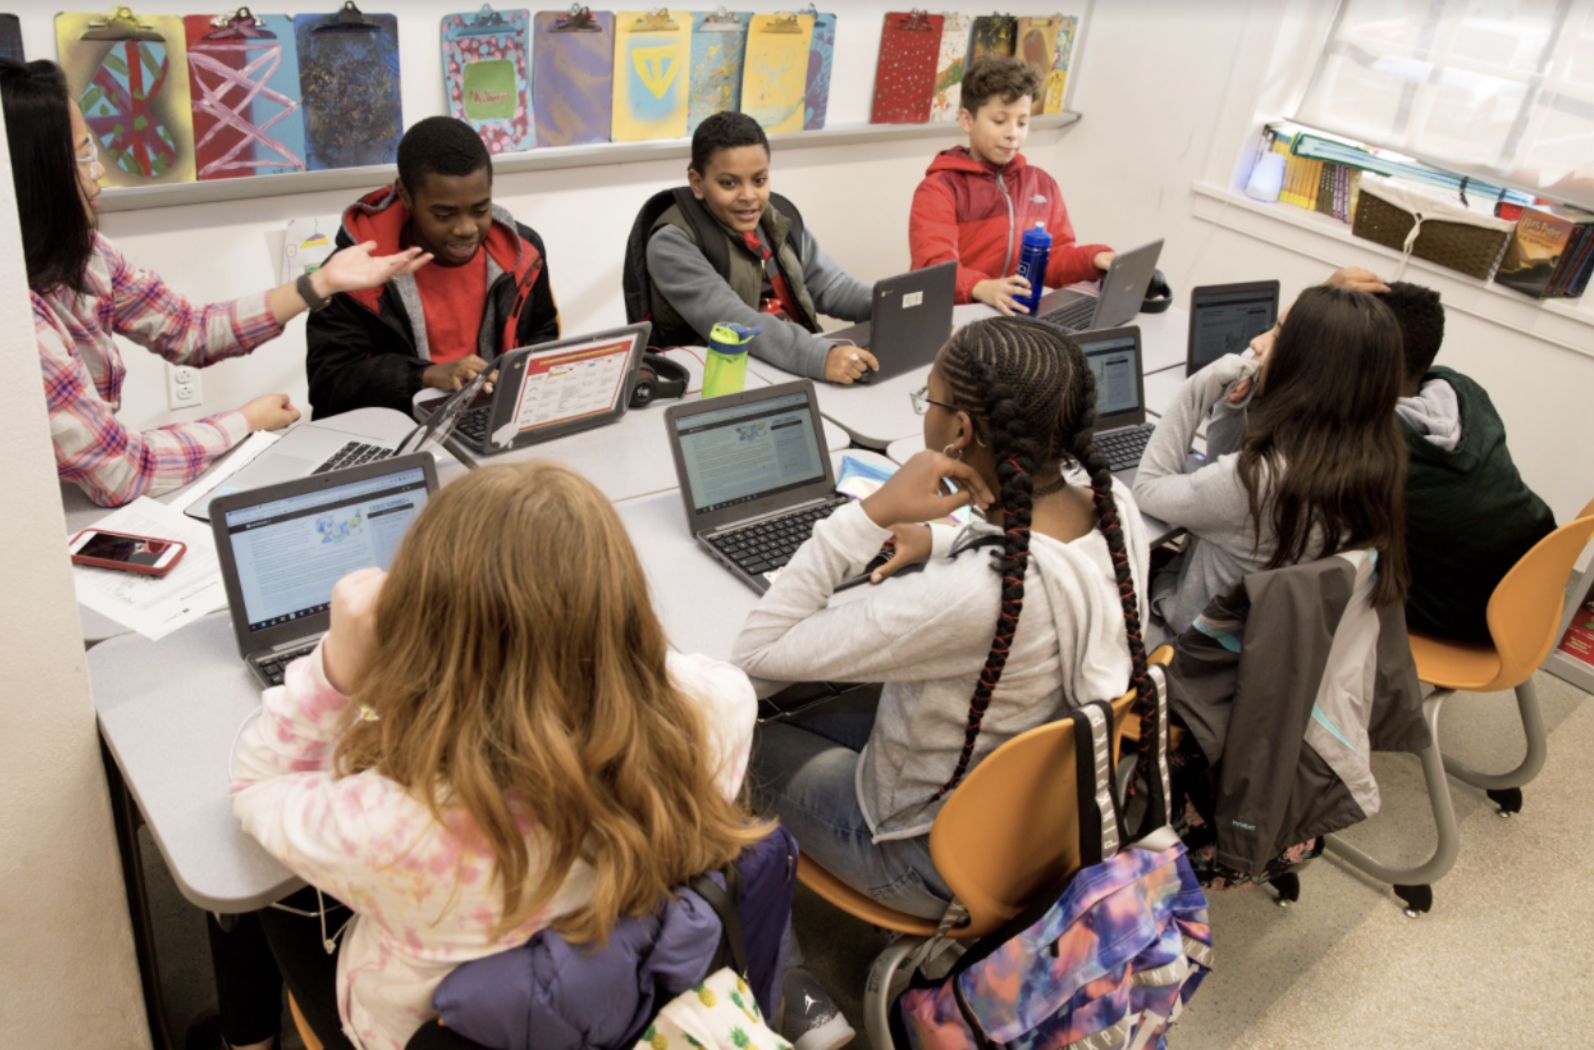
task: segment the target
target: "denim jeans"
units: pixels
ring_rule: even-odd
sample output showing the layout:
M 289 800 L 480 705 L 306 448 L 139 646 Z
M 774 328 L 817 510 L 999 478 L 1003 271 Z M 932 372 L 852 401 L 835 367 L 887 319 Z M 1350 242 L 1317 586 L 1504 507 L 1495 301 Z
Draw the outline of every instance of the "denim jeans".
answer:
M 871 711 L 813 715 L 799 725 L 771 721 L 760 725 L 755 736 L 750 775 L 754 799 L 760 811 L 777 817 L 794 834 L 802 851 L 832 875 L 882 904 L 918 917 L 940 919 L 953 895 L 932 865 L 927 835 L 875 844 L 857 799 L 855 783 L 860 751 L 868 739 L 875 718 Z

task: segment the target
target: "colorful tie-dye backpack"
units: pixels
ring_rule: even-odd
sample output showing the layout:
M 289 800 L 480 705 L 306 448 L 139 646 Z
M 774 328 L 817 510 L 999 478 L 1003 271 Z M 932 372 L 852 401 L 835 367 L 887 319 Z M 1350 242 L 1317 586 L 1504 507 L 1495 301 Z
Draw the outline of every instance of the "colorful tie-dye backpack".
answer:
M 1159 668 L 1152 668 L 1157 685 L 1153 709 L 1143 721 L 1142 741 L 1154 740 L 1145 826 L 1157 829 L 1122 850 L 1111 748 L 1111 708 L 1101 701 L 1072 712 L 1079 782 L 1081 867 L 1061 885 L 995 933 L 976 942 L 943 979 L 916 976 L 891 1010 L 891 1028 L 898 1050 L 990 1050 L 996 1046 L 1028 1050 L 1111 1050 L 1165 1047 L 1167 1029 L 1211 966 L 1211 937 L 1204 896 L 1176 834 L 1168 826 L 1167 711 Z

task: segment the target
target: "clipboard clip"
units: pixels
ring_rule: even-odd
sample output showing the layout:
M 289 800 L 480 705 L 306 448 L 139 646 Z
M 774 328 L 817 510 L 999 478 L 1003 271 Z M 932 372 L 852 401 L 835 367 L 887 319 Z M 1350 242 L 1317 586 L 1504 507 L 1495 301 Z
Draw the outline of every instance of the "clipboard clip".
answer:
M 345 0 L 341 9 L 322 24 L 314 27 L 314 32 L 367 31 L 379 31 L 381 26 L 365 17 L 353 0 Z
M 135 40 L 164 42 L 165 38 L 149 24 L 141 21 L 127 5 L 118 5 L 108 14 L 89 23 L 89 29 L 81 35 L 81 40 L 122 41 Z
M 680 27 L 670 16 L 668 9 L 664 7 L 659 7 L 648 11 L 636 18 L 631 27 L 631 33 L 669 32 L 678 31 Z
M 484 3 L 475 16 L 468 16 L 464 26 L 453 34 L 455 38 L 498 36 L 513 31 L 514 26 L 489 4 Z
M 798 35 L 802 33 L 802 28 L 799 20 L 799 15 L 795 13 L 783 12 L 771 16 L 773 20 L 765 26 L 764 32 L 768 34 L 793 35 Z
M 904 31 L 931 31 L 934 27 L 930 21 L 927 12 L 921 9 L 913 9 L 901 18 L 895 28 Z
M 216 29 L 205 34 L 203 40 L 264 39 L 276 39 L 276 33 L 265 28 L 265 20 L 253 14 L 248 7 L 244 6 L 233 12 L 221 14 L 212 19 L 210 23 Z
M 746 28 L 737 16 L 729 11 L 724 5 L 720 5 L 715 11 L 707 14 L 697 28 L 699 32 L 719 32 L 723 33 L 742 32 Z
M 551 32 L 601 32 L 602 26 L 594 18 L 590 8 L 576 3 L 567 13 L 560 15 L 556 23 L 552 28 Z

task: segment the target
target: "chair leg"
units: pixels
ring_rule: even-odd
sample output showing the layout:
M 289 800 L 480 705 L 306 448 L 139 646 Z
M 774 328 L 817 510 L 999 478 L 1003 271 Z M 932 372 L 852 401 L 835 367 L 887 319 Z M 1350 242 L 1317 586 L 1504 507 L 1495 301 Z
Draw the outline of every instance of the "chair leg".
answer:
M 1450 694 L 1447 690 L 1432 693 L 1424 702 L 1423 711 L 1433 741 L 1420 755 L 1437 831 L 1437 842 L 1433 856 L 1423 864 L 1411 869 L 1396 869 L 1385 866 L 1334 834 L 1327 837 L 1327 850 L 1376 880 L 1391 884 L 1407 906 L 1407 914 L 1412 917 L 1430 910 L 1432 901 L 1431 884 L 1443 877 L 1452 868 L 1459 850 L 1459 833 L 1442 755 L 1439 748 L 1438 717 L 1443 700 Z
M 888 1050 L 892 1045 L 889 1022 L 889 1011 L 894 1000 L 911 977 L 911 972 L 903 972 L 903 963 L 926 943 L 927 938 L 903 936 L 888 945 L 872 963 L 867 980 L 863 1006 L 866 1031 L 871 1047 L 875 1050 Z
M 1521 788 L 1533 780 L 1543 768 L 1547 749 L 1547 736 L 1531 676 L 1515 689 L 1526 742 L 1526 753 L 1522 762 L 1516 769 L 1504 774 L 1486 774 L 1477 772 L 1448 757 L 1444 761 L 1446 772 L 1463 782 L 1482 789 L 1500 806 L 1503 816 L 1519 811 L 1521 807 Z

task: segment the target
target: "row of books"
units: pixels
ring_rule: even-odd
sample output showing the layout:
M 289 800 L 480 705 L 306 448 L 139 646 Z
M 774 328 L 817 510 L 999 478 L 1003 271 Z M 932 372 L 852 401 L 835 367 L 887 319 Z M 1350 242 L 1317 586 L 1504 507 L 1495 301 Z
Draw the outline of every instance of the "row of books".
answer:
M 1498 283 L 1536 298 L 1578 298 L 1584 293 L 1594 270 L 1594 213 L 1568 206 L 1539 203 L 1522 209 L 1515 231 L 1507 245 L 1494 279 Z
M 1342 222 L 1351 223 L 1357 201 L 1361 171 L 1331 162 L 1292 154 L 1289 137 L 1279 136 L 1274 139 L 1273 149 L 1285 156 L 1285 171 L 1279 201 L 1331 216 Z

